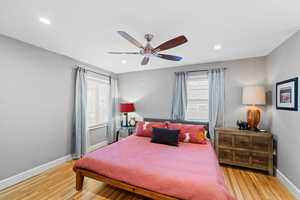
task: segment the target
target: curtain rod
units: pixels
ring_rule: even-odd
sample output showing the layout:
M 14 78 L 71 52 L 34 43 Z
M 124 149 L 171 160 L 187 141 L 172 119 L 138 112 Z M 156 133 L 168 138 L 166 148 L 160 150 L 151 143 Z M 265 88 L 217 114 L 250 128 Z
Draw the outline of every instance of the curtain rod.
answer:
M 107 77 L 109 77 L 110 79 L 111 76 L 107 74 L 101 73 L 87 69 L 84 69 L 87 71 L 100 75 Z
M 92 70 L 87 68 L 88 67 L 79 66 L 81 65 L 77 65 L 75 66 L 80 67 L 87 71 L 100 75 L 111 78 L 111 75 L 106 74 L 98 72 Z
M 189 72 L 187 73 L 192 72 L 208 72 L 210 70 L 206 69 L 208 70 L 198 70 L 184 71 L 179 71 L 182 72 Z M 227 70 L 227 68 L 222 68 L 225 70 Z

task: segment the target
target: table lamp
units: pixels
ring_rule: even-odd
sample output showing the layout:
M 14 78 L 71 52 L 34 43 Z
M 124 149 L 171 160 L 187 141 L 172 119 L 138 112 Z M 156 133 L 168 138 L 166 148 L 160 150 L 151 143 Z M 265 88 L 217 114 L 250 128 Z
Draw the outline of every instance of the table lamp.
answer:
M 266 103 L 266 92 L 264 87 L 262 86 L 251 86 L 247 87 L 244 87 L 243 90 L 242 100 L 243 104 L 247 105 L 251 105 L 247 112 L 247 121 L 249 125 L 251 128 L 251 130 L 258 131 L 259 129 L 257 128 L 260 121 L 261 115 L 260 110 L 254 105 L 265 105 Z
M 134 103 L 121 103 L 120 106 L 120 111 L 122 114 L 123 112 L 126 117 L 126 127 L 128 127 L 128 113 L 130 112 L 134 112 L 135 110 Z

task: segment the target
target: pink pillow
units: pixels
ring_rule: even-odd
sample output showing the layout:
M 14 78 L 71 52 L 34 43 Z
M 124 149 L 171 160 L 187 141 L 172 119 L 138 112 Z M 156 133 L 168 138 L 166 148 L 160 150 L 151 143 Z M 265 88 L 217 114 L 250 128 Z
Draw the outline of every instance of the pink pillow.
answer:
M 164 122 L 150 122 L 138 121 L 136 124 L 136 130 L 135 135 L 138 136 L 151 137 L 152 133 L 152 129 L 153 127 L 160 128 L 166 128 L 166 123 Z
M 180 130 L 183 124 L 179 123 L 175 123 L 167 122 L 166 123 L 168 129 L 176 130 Z
M 198 132 L 186 133 L 185 132 L 184 137 L 183 142 L 190 143 L 206 144 L 207 142 L 207 138 L 206 136 L 207 132 L 206 130 L 202 130 Z
M 183 124 L 181 129 L 179 138 L 184 142 L 194 143 L 205 144 L 207 143 L 206 132 L 206 131 L 203 125 L 195 125 Z
M 167 122 L 167 128 L 170 129 L 180 130 L 179 140 L 185 142 L 195 143 L 206 144 L 207 139 L 206 136 L 206 131 L 203 125 L 195 125 L 189 124 L 173 123 Z

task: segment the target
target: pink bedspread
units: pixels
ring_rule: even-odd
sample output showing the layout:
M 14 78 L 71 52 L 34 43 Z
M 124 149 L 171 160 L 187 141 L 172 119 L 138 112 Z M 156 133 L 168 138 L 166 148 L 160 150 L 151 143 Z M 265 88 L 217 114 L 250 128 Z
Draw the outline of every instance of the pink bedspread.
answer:
M 181 143 L 179 147 L 151 143 L 150 138 L 146 137 L 129 136 L 127 138 L 91 153 L 76 162 L 75 167 L 89 169 L 102 175 L 157 192 L 183 199 L 190 200 L 233 200 L 234 198 L 229 192 L 224 182 L 212 145 L 209 143 L 205 145 L 201 144 Z

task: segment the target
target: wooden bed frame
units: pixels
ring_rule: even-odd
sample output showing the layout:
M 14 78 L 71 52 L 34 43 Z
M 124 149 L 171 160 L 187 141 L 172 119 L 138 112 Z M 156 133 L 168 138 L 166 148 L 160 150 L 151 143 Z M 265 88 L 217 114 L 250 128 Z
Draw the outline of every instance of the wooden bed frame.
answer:
M 99 181 L 103 182 L 121 189 L 147 197 L 157 200 L 180 200 L 177 198 L 173 197 L 159 193 L 149 190 L 136 186 L 128 184 L 124 182 L 107 177 L 91 171 L 89 170 L 78 168 L 73 168 L 76 173 L 76 190 L 78 191 L 82 190 L 84 179 L 85 176 Z

